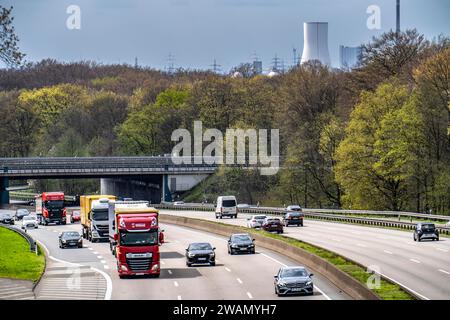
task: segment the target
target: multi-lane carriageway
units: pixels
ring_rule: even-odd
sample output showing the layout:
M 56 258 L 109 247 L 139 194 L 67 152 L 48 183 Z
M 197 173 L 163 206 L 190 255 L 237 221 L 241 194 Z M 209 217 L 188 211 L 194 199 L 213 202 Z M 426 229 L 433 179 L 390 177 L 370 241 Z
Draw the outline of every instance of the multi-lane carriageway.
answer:
M 161 247 L 162 272 L 160 278 L 150 278 L 138 277 L 127 279 L 119 279 L 117 272 L 115 259 L 111 254 L 108 243 L 90 243 L 84 239 L 84 248 L 62 249 L 58 248 L 58 233 L 64 230 L 80 231 L 81 225 L 77 224 L 40 226 L 35 230 L 27 231 L 48 250 L 49 262 L 46 274 L 35 291 L 36 299 L 123 299 L 204 300 L 208 299 L 221 300 L 242 300 L 259 299 L 263 300 L 286 299 L 316 300 L 339 299 L 351 299 L 329 281 L 316 273 L 314 277 L 315 291 L 314 296 L 299 296 L 278 298 L 274 293 L 273 277 L 282 265 L 298 265 L 294 261 L 263 248 L 257 248 L 257 255 L 227 255 L 227 238 L 174 225 L 161 225 L 165 231 L 166 241 Z M 188 268 L 185 263 L 185 250 L 190 242 L 209 242 L 216 247 L 216 266 L 195 266 Z
M 226 238 L 216 235 L 171 225 L 164 225 L 167 243 L 162 246 L 162 273 L 160 279 L 144 279 L 140 278 L 120 280 L 115 269 L 115 258 L 110 254 L 108 243 L 90 243 L 85 241 L 86 249 L 58 249 L 57 238 L 58 232 L 65 230 L 80 230 L 80 224 L 42 227 L 29 232 L 46 246 L 54 258 L 101 270 L 110 284 L 105 280 L 105 294 L 111 293 L 111 299 L 278 299 L 273 292 L 273 276 L 281 265 L 295 265 L 295 262 L 273 252 L 257 247 L 257 255 L 248 255 L 228 256 L 226 248 Z M 385 276 L 414 292 L 423 299 L 450 299 L 450 239 L 442 236 L 440 242 L 414 242 L 410 232 L 318 221 L 306 220 L 303 227 L 293 227 L 285 228 L 285 235 L 311 243 L 333 251 L 380 272 Z M 217 267 L 185 267 L 184 250 L 190 242 L 203 241 L 211 242 L 217 249 Z M 293 297 L 281 299 L 345 299 L 349 298 L 331 283 L 311 270 L 315 275 L 316 293 L 311 297 Z M 214 214 L 210 212 L 178 211 L 162 210 L 161 213 L 211 220 L 215 220 Z M 245 226 L 249 215 L 241 213 L 237 219 L 224 219 L 220 222 Z

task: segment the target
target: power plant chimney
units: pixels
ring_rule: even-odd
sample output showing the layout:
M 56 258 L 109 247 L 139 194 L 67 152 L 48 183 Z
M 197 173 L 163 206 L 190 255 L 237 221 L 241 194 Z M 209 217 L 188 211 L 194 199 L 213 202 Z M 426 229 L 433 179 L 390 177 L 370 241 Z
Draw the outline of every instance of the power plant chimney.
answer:
M 328 22 L 305 22 L 304 25 L 304 45 L 301 63 L 302 64 L 308 61 L 314 60 L 318 60 L 324 65 L 331 66 L 330 57 L 328 47 Z
M 401 32 L 400 25 L 400 0 L 396 0 L 396 32 L 399 33 Z

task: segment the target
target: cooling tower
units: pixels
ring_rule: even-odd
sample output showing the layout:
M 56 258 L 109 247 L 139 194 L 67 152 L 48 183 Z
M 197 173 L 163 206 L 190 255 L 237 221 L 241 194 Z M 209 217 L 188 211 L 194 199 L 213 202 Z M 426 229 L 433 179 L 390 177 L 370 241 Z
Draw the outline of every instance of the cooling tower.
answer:
M 319 60 L 323 65 L 331 66 L 330 57 L 328 47 L 328 22 L 308 22 L 304 24 L 304 47 L 301 62 L 302 64 L 308 61 L 315 60 Z

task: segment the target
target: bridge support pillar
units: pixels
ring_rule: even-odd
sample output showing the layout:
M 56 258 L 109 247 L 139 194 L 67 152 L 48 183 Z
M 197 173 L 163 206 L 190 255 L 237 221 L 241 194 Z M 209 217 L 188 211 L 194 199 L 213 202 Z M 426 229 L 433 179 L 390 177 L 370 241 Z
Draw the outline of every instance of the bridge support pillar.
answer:
M 5 207 L 9 204 L 10 199 L 9 196 L 9 192 L 7 189 L 9 186 L 9 180 L 7 177 L 4 177 L 0 178 L 0 208 Z
M 169 187 L 168 175 L 166 174 L 162 176 L 162 197 L 161 202 L 171 202 L 172 200 L 172 195 L 170 190 Z

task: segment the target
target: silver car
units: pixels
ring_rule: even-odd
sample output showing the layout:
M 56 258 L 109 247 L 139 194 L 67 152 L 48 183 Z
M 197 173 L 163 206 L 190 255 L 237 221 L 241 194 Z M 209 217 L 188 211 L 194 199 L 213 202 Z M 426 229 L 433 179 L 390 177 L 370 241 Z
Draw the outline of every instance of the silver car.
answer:
M 262 215 L 254 215 L 249 218 L 248 217 L 247 226 L 249 228 L 261 228 L 264 221 L 267 217 L 268 216 Z
M 38 227 L 38 222 L 36 217 L 31 215 L 27 215 L 29 216 L 24 216 L 22 219 L 22 229 L 30 229 L 32 228 L 37 229 Z

